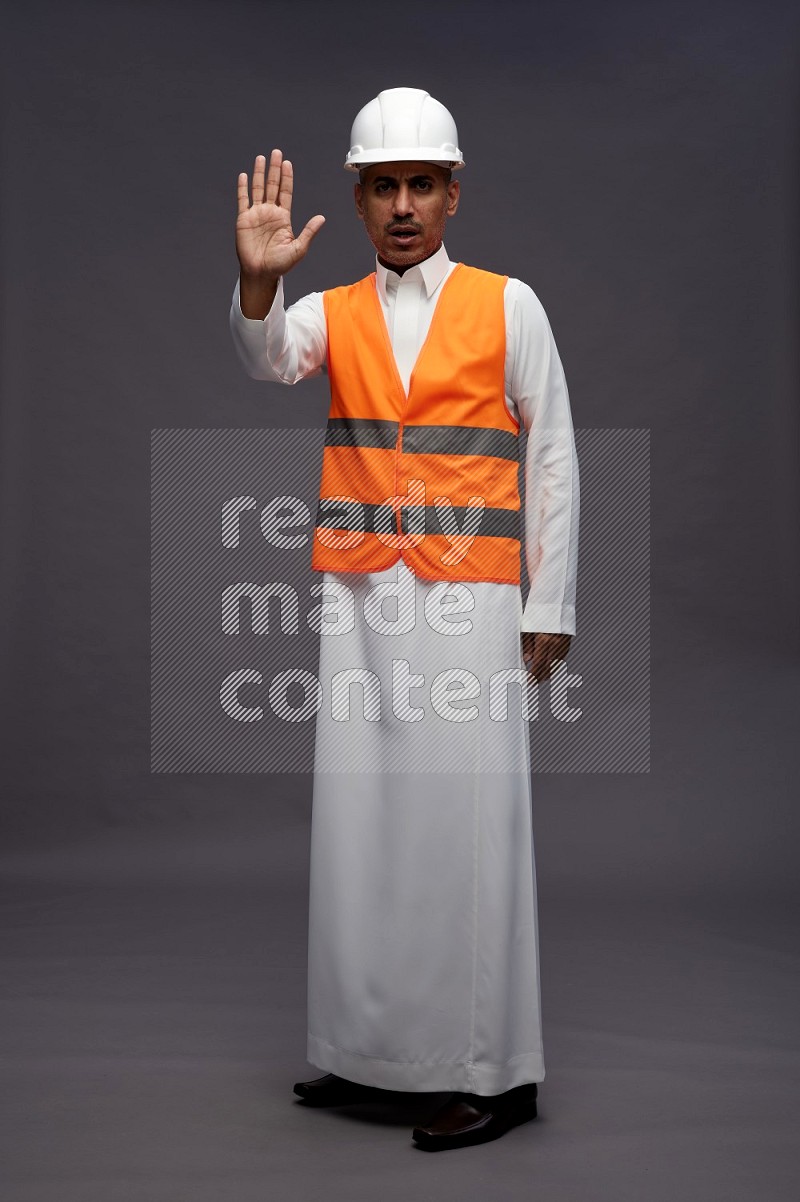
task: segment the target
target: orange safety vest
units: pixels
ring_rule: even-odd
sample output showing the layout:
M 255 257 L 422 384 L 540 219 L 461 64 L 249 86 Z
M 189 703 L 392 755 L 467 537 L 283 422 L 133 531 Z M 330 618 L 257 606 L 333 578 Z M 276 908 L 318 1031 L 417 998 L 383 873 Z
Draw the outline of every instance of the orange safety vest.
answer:
M 458 264 L 443 285 L 428 334 L 413 370 L 407 397 L 396 365 L 373 274 L 354 284 L 323 292 L 328 342 L 328 369 L 331 391 L 311 566 L 319 571 L 360 572 L 384 570 L 402 557 L 417 576 L 437 580 L 482 580 L 509 583 L 520 582 L 519 424 L 510 415 L 504 400 L 505 332 L 504 300 L 505 276 Z

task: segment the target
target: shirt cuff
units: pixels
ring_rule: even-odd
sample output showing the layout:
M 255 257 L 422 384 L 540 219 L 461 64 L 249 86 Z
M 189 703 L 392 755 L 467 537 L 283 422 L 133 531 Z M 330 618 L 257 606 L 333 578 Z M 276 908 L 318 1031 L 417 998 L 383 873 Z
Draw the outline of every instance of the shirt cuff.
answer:
M 249 318 L 242 313 L 240 299 L 240 282 L 237 278 L 232 299 L 232 307 L 234 319 L 240 325 L 251 330 L 260 330 L 266 325 L 274 324 L 280 314 L 284 313 L 284 298 L 283 277 L 279 277 L 276 293 L 270 309 L 263 319 Z
M 246 371 L 253 379 L 266 380 L 281 380 L 273 366 L 279 359 L 282 351 L 286 326 L 286 319 L 283 302 L 284 298 L 282 279 L 278 283 L 276 294 L 269 312 L 263 319 L 248 318 L 241 312 L 239 282 L 237 278 L 230 309 L 230 326 L 235 346 Z
M 521 628 L 522 632 L 549 633 L 559 633 L 575 635 L 576 631 L 576 615 L 575 606 L 550 604 L 533 603 L 529 601 L 526 605 L 522 617 Z

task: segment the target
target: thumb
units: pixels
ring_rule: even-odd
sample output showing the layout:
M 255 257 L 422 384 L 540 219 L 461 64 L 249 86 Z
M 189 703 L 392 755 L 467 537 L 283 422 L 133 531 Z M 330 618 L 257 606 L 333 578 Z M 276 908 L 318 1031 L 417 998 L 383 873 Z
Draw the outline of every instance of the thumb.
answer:
M 325 222 L 325 216 L 318 214 L 310 219 L 296 239 L 300 253 L 304 255 L 307 251 L 311 242 L 319 230 Z

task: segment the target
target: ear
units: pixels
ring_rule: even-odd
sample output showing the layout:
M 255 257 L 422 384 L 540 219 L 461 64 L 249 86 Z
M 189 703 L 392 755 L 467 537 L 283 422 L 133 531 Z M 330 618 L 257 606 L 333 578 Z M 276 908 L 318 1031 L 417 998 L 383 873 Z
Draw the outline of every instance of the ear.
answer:
M 361 183 L 357 182 L 354 186 L 354 193 L 355 205 L 358 217 L 362 220 L 364 220 L 364 214 L 362 198 L 363 196 L 363 188 Z
M 460 182 L 457 180 L 451 180 L 447 186 L 447 192 L 448 202 L 446 212 L 448 217 L 453 216 L 457 211 L 460 195 Z

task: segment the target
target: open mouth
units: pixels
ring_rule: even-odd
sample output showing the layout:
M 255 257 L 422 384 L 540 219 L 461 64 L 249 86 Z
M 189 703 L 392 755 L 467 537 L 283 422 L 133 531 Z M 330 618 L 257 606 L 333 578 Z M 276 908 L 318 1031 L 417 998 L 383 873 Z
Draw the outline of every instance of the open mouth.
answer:
M 391 231 L 390 232 L 391 237 L 401 242 L 409 242 L 418 236 L 416 230 L 403 230 L 399 229 Z

